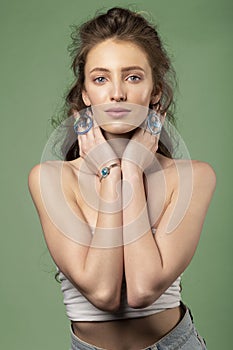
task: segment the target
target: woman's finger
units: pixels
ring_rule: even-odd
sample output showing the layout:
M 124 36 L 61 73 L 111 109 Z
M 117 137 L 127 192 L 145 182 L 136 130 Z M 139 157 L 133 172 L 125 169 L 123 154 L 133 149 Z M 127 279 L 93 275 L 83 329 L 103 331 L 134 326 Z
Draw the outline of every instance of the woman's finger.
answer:
M 94 126 L 94 134 L 96 141 L 103 142 L 107 140 L 105 139 L 99 126 L 96 124 L 96 126 Z
M 83 156 L 82 143 L 82 141 L 79 134 L 77 137 L 79 149 L 80 156 Z

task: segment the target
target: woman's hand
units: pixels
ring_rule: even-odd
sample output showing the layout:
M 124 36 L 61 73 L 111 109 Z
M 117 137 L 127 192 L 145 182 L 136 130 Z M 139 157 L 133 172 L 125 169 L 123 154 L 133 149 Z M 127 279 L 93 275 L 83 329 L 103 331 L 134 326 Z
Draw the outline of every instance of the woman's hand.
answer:
M 112 163 L 120 163 L 120 162 L 116 154 L 104 137 L 100 129 L 95 120 L 94 119 L 93 126 L 86 134 L 78 135 L 78 140 L 81 158 L 83 158 L 86 166 L 90 169 L 92 173 L 98 176 L 100 175 L 100 171 L 103 167 L 108 165 Z
M 154 160 L 155 154 L 158 148 L 159 135 L 154 135 L 147 129 L 142 128 L 144 127 L 139 127 L 135 132 L 128 144 L 124 152 L 122 159 L 122 168 L 126 164 L 130 165 L 131 164 L 137 165 L 137 166 L 142 172 L 146 170 L 151 164 Z

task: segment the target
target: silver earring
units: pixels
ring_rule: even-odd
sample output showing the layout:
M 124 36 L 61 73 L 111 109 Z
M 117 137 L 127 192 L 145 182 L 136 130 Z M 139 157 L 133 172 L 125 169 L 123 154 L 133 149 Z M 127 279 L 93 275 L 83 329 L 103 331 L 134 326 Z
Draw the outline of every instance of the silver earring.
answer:
M 147 118 L 147 126 L 150 131 L 152 135 L 156 135 L 161 133 L 162 125 L 159 115 L 154 111 L 150 111 Z
M 92 128 L 93 124 L 93 120 L 89 114 L 88 115 L 88 110 L 87 112 L 86 110 L 84 114 L 80 114 L 80 116 L 75 120 L 73 128 L 74 128 L 74 132 L 78 135 L 82 135 L 85 134 Z

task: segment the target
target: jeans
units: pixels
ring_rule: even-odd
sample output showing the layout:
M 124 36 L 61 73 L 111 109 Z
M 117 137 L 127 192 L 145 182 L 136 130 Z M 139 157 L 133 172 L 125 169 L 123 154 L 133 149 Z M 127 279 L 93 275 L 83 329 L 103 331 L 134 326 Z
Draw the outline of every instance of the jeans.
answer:
M 207 350 L 206 346 L 205 341 L 198 333 L 193 322 L 193 318 L 191 312 L 191 310 L 182 303 L 182 305 L 185 309 L 185 313 L 183 317 L 177 325 L 166 335 L 160 339 L 160 340 L 144 349 L 142 350 L 203 350 Z M 73 332 L 70 326 L 71 338 L 71 350 L 105 350 L 95 346 L 87 343 L 79 339 Z M 120 339 L 118 349 L 121 350 L 121 344 L 122 340 Z

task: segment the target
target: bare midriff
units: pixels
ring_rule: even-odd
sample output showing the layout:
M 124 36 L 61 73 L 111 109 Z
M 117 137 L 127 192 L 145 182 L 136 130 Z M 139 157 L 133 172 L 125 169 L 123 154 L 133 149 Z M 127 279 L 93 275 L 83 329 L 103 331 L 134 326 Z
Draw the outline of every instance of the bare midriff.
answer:
M 111 321 L 91 322 L 72 322 L 72 327 L 75 335 L 83 341 L 101 348 L 112 350 L 137 350 L 145 348 L 153 344 L 159 340 L 172 330 L 179 322 L 182 319 L 184 312 L 181 306 L 180 306 L 148 316 L 137 318 Z

